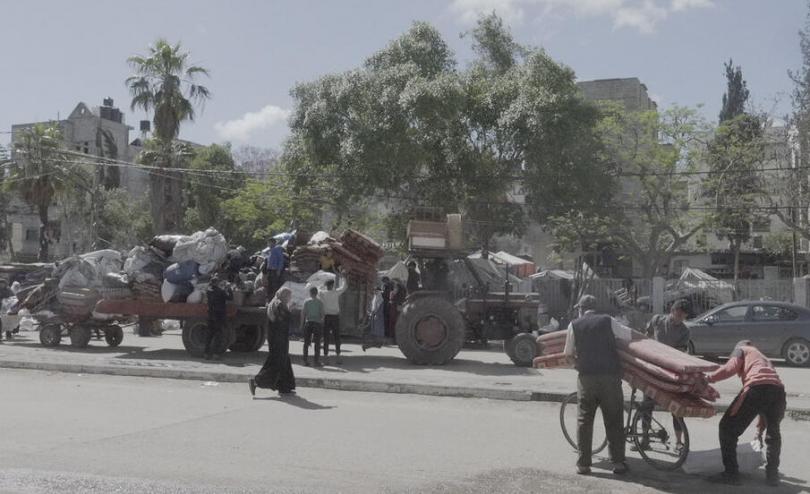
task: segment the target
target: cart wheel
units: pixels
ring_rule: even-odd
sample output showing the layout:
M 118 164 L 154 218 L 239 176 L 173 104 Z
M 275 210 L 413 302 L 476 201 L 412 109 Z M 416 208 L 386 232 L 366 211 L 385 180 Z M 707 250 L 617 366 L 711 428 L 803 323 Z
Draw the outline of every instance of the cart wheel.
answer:
M 123 331 L 121 327 L 117 325 L 108 326 L 104 329 L 105 339 L 109 347 L 117 347 L 123 341 L 124 335 Z
M 48 347 L 54 347 L 59 345 L 61 341 L 61 327 L 57 324 L 48 324 L 41 327 L 39 331 L 39 338 L 42 345 Z
M 77 325 L 70 328 L 69 334 L 71 342 L 71 346 L 77 348 L 86 348 L 88 345 L 92 336 L 92 333 L 90 329 L 86 327 Z

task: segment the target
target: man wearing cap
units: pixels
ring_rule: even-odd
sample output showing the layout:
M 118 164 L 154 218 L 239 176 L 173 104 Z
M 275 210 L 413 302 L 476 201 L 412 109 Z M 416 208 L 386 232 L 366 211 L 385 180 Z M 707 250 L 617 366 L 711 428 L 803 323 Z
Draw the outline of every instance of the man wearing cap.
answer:
M 684 322 L 688 316 L 689 306 L 686 300 L 682 299 L 676 301 L 671 307 L 669 314 L 660 314 L 653 316 L 646 327 L 645 334 L 659 342 L 684 352 L 687 351 L 690 338 L 690 332 Z M 643 437 L 640 445 L 641 449 L 649 449 L 649 440 L 648 433 L 651 421 L 651 415 L 656 403 L 651 397 L 646 396 L 641 404 Z M 673 416 L 673 427 L 676 438 L 676 452 L 679 453 L 683 447 L 683 440 L 682 421 Z M 632 445 L 630 450 L 636 450 L 636 446 Z
M 759 429 L 766 428 L 766 480 L 769 486 L 779 486 L 778 466 L 780 461 L 781 445 L 780 424 L 784 416 L 786 405 L 786 394 L 783 384 L 771 362 L 748 339 L 738 342 L 725 365 L 707 376 L 708 382 L 713 383 L 738 375 L 742 382 L 743 388 L 726 411 L 720 422 L 719 429 L 719 437 L 724 468 L 722 473 L 709 478 L 709 481 L 734 485 L 740 485 L 739 470 L 736 453 L 738 439 L 756 417 L 760 416 Z
M 609 454 L 613 467 L 613 474 L 620 475 L 627 473 L 628 468 L 625 462 L 625 438 L 623 422 L 623 394 L 621 380 L 621 365 L 616 347 L 616 338 L 628 342 L 632 339 L 632 330 L 605 314 L 596 313 L 597 298 L 587 294 L 582 296 L 577 305 L 580 317 L 572 322 L 568 327 L 564 354 L 575 359 L 575 366 L 578 371 L 578 416 L 577 441 L 579 454 L 576 466 L 577 474 L 589 474 L 591 470 L 593 423 L 597 408 L 601 408 L 609 446 Z

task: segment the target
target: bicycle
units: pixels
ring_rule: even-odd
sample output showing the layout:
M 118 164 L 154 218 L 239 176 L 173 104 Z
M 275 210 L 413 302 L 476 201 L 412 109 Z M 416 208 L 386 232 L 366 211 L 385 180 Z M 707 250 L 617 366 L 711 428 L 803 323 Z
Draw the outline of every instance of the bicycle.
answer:
M 636 401 L 636 389 L 632 389 L 629 405 L 625 407 L 627 418 L 624 430 L 626 441 L 635 445 L 636 449 L 644 460 L 654 468 L 665 471 L 677 470 L 685 461 L 689 452 L 689 433 L 683 418 L 673 416 L 667 411 L 657 409 L 649 410 L 642 409 L 641 403 Z M 570 434 L 569 429 L 576 432 L 577 406 L 577 393 L 575 392 L 566 397 L 561 406 L 560 413 L 560 422 L 563 434 L 570 445 L 577 450 L 576 436 Z M 596 455 L 607 446 L 607 439 L 602 422 L 594 419 L 593 454 Z M 674 431 L 677 422 L 682 430 L 682 448 L 677 447 Z M 645 434 L 645 415 L 650 416 L 649 425 Z

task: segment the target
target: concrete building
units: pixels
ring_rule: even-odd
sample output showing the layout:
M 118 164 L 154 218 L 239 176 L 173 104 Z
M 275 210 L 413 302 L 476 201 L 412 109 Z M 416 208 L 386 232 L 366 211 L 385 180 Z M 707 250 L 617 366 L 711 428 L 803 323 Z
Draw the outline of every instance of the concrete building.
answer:
M 57 124 L 61 130 L 65 149 L 75 153 L 77 163 L 83 160 L 80 154 L 102 157 L 133 163 L 141 148 L 141 140 L 130 141 L 131 127 L 126 124 L 123 113 L 115 106 L 112 99 L 106 98 L 101 106 L 91 108 L 85 103 L 79 102 L 66 119 L 55 121 L 29 123 L 13 125 L 11 143 L 12 159 L 23 159 L 12 151 L 24 132 L 38 124 Z M 36 258 L 39 248 L 39 232 L 40 222 L 35 209 L 18 197 L 11 197 L 7 210 L 7 221 L 11 230 L 10 238 L 15 257 L 24 260 Z M 86 248 L 87 230 L 81 219 L 71 217 L 63 205 L 56 203 L 49 209 L 46 233 L 51 244 L 51 253 L 56 258 L 67 256 L 78 250 Z M 109 187 L 120 187 L 127 191 L 135 198 L 142 198 L 148 191 L 148 174 L 135 167 L 99 167 L 95 170 L 99 181 Z
M 652 111 L 657 110 L 657 104 L 649 96 L 647 87 L 637 78 L 627 78 L 605 79 L 578 82 L 577 86 L 586 100 L 591 101 L 609 101 L 622 103 L 627 111 Z

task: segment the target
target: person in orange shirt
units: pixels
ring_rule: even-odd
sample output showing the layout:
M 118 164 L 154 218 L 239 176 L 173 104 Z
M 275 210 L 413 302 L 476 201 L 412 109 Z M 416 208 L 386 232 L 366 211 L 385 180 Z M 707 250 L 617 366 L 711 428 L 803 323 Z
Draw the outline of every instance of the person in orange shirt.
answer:
M 766 480 L 769 486 L 779 486 L 779 476 L 778 471 L 781 449 L 780 424 L 784 416 L 786 407 L 786 396 L 784 386 L 771 362 L 748 340 L 743 340 L 737 343 L 727 363 L 722 367 L 707 376 L 710 383 L 727 379 L 737 374 L 742 381 L 743 388 L 726 411 L 719 425 L 719 438 L 725 471 L 707 479 L 714 482 L 736 485 L 740 485 L 740 480 L 736 452 L 738 439 L 757 416 L 764 418 L 766 453 Z

